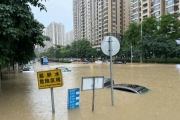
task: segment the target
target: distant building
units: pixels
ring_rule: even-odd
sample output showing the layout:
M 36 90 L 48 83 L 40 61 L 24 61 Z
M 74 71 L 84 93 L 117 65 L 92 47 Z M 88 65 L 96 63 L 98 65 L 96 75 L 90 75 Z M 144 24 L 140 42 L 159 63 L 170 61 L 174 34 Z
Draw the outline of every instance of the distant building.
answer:
M 65 32 L 64 25 L 60 23 L 52 22 L 46 29 L 46 36 L 49 36 L 51 40 L 51 42 L 47 42 L 46 47 L 48 48 L 54 45 L 64 45 L 64 36 Z
M 45 49 L 46 49 L 50 46 L 48 46 L 50 42 L 48 41 L 44 41 L 44 44 L 47 46 L 43 47 L 42 47 L 38 45 L 35 46 L 35 52 L 37 53 L 41 53 L 45 51 Z M 46 35 L 46 27 L 43 31 L 43 35 L 47 36 Z
M 65 34 L 65 38 L 64 45 L 71 45 L 71 44 L 74 40 L 74 33 L 72 29 L 71 31 L 70 31 Z

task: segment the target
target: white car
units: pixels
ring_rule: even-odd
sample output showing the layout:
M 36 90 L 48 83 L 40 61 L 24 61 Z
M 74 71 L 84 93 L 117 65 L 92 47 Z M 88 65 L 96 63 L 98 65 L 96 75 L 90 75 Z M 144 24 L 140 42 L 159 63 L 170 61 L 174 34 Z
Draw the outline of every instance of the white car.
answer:
M 102 63 L 102 61 L 101 60 L 97 60 L 97 61 L 94 62 L 96 63 Z
M 23 72 L 34 72 L 35 70 L 33 66 L 31 65 L 26 65 L 28 66 L 24 66 L 21 71 L 21 72 L 25 73 Z
M 62 72 L 70 72 L 72 70 L 67 69 L 69 68 L 63 67 L 58 67 L 55 69 L 61 69 Z

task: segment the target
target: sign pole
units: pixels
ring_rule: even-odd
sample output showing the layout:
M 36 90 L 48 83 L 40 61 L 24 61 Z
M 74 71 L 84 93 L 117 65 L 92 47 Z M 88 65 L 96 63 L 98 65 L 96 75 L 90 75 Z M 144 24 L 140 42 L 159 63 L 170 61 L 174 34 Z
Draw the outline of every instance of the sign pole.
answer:
M 52 113 L 56 113 L 55 112 L 54 99 L 54 97 L 53 88 L 50 88 L 51 92 L 51 96 L 52 108 Z
M 93 76 L 93 92 L 92 105 L 92 111 L 94 111 L 94 102 L 95 90 L 95 78 Z
M 112 68 L 112 44 L 111 37 L 109 37 L 109 48 L 110 62 L 110 70 L 111 84 L 111 96 L 112 106 L 114 106 L 114 99 L 113 86 L 113 81 Z
M 1 66 L 1 62 L 0 65 L 0 94 L 2 90 L 2 79 Z

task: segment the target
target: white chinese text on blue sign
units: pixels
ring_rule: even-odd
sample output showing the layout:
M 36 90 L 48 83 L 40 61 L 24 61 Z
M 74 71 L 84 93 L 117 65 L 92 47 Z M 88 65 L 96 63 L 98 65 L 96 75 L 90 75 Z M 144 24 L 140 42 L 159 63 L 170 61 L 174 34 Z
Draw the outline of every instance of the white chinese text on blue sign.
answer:
M 73 89 L 68 89 L 68 109 L 78 108 L 79 107 L 80 97 L 80 88 L 75 88 Z

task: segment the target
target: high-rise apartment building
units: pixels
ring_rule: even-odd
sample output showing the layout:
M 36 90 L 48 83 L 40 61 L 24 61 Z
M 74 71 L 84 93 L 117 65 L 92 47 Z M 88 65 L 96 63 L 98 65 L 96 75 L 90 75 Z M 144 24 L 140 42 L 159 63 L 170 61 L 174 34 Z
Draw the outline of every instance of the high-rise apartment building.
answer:
M 44 41 L 45 46 L 43 47 L 42 47 L 38 45 L 35 46 L 35 52 L 37 53 L 41 53 L 48 49 L 49 47 L 49 45 L 50 41 Z M 43 35 L 46 36 L 46 27 L 43 31 Z
M 122 37 L 129 24 L 130 20 L 130 1 L 128 0 L 73 0 L 73 8 L 74 28 L 74 34 L 75 40 L 85 38 L 89 40 L 90 40 L 91 44 L 94 46 L 100 45 L 100 43 L 103 39 L 105 35 L 106 36 L 110 35 L 114 36 L 120 40 Z
M 147 17 L 155 16 L 157 20 L 160 20 L 160 16 L 161 16 L 167 13 L 175 14 L 179 13 L 179 8 L 180 4 L 179 0 L 131 0 L 131 21 L 134 22 L 142 22 L 140 21 Z
M 51 38 L 51 42 L 50 42 L 47 44 L 48 48 L 54 45 L 64 45 L 64 36 L 65 32 L 64 25 L 60 23 L 52 22 L 46 29 L 46 36 L 49 36 Z
M 72 29 L 71 31 L 70 31 L 65 34 L 65 38 L 64 45 L 66 46 L 67 45 L 71 45 L 71 44 L 74 40 L 74 33 Z

